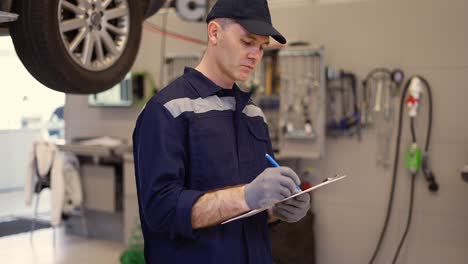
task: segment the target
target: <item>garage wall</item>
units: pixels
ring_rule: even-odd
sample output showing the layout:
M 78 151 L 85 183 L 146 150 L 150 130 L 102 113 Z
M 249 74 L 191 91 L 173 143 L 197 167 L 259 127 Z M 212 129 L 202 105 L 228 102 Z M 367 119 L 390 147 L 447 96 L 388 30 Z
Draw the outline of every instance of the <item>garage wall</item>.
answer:
M 468 130 L 466 98 L 468 98 L 468 31 L 463 30 L 468 23 L 468 2 L 463 0 L 372 0 L 343 4 L 311 4 L 286 8 L 272 8 L 273 19 L 277 28 L 290 40 L 304 40 L 326 46 L 326 63 L 356 72 L 361 78 L 376 66 L 400 67 L 409 75 L 420 74 L 426 77 L 433 87 L 434 105 L 433 135 L 431 149 L 432 166 L 440 185 L 440 190 L 435 196 L 429 193 L 425 182 L 420 176 L 416 182 L 415 206 L 413 224 L 399 258 L 399 263 L 465 263 L 468 259 L 468 183 L 462 182 L 458 171 L 468 160 Z M 354 139 L 327 139 L 325 159 L 318 161 L 302 161 L 302 168 L 313 166 L 318 170 L 309 180 L 313 183 L 338 172 L 350 175 L 347 180 L 316 192 L 314 196 L 314 208 L 317 218 L 316 226 L 318 263 L 367 263 L 377 240 L 384 218 L 390 186 L 391 171 L 375 166 L 376 133 L 371 129 L 365 131 L 361 143 Z M 139 109 L 110 109 L 88 108 L 85 96 L 66 96 L 67 139 L 82 136 L 112 135 L 129 138 Z M 375 263 L 390 263 L 405 224 L 409 194 L 409 178 L 400 162 L 394 213 L 382 253 Z M 159 58 L 159 36 L 145 32 L 141 51 L 135 68 L 151 70 L 157 79 L 158 67 L 154 63 Z M 183 24 L 171 15 L 169 26 L 172 30 L 198 38 L 205 39 L 204 24 Z M 177 52 L 198 51 L 200 46 L 169 40 L 168 51 Z M 417 134 L 422 136 L 427 116 L 423 115 L 417 127 Z M 404 126 L 403 150 L 408 144 L 408 127 Z M 160 22 L 158 15 L 151 20 L 156 23 Z M 423 101 L 422 109 L 426 110 L 427 102 Z
M 373 68 L 379 66 L 400 67 L 409 75 L 420 74 L 426 77 L 432 85 L 434 100 L 434 118 L 431 151 L 432 166 L 440 185 L 440 192 L 434 196 L 428 192 L 426 183 L 420 175 L 416 182 L 415 204 L 413 224 L 399 258 L 399 263 L 467 263 L 468 229 L 466 225 L 468 218 L 468 183 L 462 182 L 458 170 L 468 159 L 468 125 L 464 116 L 468 115 L 466 100 L 468 96 L 468 31 L 459 29 L 468 22 L 465 12 L 468 8 L 468 2 L 460 0 L 443 1 L 439 0 L 373 0 L 346 4 L 312 5 L 307 7 L 276 10 L 272 12 L 278 28 L 291 39 L 304 39 L 314 43 L 324 44 L 326 51 L 326 60 L 328 64 L 339 66 L 355 72 L 362 78 Z M 317 173 L 310 180 L 317 183 L 318 178 L 328 177 L 338 172 L 348 174 L 349 178 L 345 181 L 321 190 L 315 193 L 314 205 L 317 218 L 316 226 L 318 263 L 367 263 L 375 246 L 384 219 L 390 187 L 391 171 L 375 166 L 376 143 L 375 130 L 365 130 L 362 143 L 352 139 L 327 139 L 325 159 L 314 162 L 302 162 L 304 167 L 311 166 L 317 168 Z M 382 251 L 376 263 L 390 263 L 404 229 L 409 199 L 410 179 L 400 162 L 394 213 Z M 424 135 L 426 113 L 417 127 L 417 135 Z M 408 145 L 409 127 L 404 126 L 403 151 Z M 422 102 L 422 110 L 427 112 L 427 100 Z

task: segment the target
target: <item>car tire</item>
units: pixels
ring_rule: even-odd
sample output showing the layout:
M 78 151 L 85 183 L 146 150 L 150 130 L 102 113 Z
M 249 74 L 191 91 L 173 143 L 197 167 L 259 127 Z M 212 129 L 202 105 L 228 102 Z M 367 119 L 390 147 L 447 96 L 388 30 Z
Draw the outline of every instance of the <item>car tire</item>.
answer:
M 140 0 L 111 0 L 107 7 L 88 5 L 89 1 L 73 0 L 43 0 L 39 1 L 23 0 L 13 1 L 12 11 L 19 14 L 19 19 L 10 25 L 10 33 L 18 56 L 28 71 L 41 83 L 54 90 L 67 93 L 80 94 L 86 94 L 97 93 L 110 88 L 124 78 L 130 69 L 136 57 L 141 39 L 143 13 L 140 4 Z M 74 21 L 79 21 L 78 26 L 70 26 Z M 75 41 L 79 45 L 70 45 Z

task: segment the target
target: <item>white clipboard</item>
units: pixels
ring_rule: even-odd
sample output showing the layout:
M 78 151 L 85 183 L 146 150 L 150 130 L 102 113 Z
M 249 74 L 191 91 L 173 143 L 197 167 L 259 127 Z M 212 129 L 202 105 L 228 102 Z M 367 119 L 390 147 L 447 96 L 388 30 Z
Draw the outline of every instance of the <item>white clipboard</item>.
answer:
M 337 176 L 330 178 L 328 178 L 323 182 L 307 189 L 294 194 L 278 202 L 279 203 L 290 199 L 300 195 L 322 187 L 329 184 L 340 180 L 347 177 L 347 175 L 337 175 Z M 259 209 L 255 209 L 243 214 L 236 217 L 234 217 L 223 222 L 220 224 L 225 224 L 233 221 L 251 216 L 266 210 L 270 208 L 261 208 Z

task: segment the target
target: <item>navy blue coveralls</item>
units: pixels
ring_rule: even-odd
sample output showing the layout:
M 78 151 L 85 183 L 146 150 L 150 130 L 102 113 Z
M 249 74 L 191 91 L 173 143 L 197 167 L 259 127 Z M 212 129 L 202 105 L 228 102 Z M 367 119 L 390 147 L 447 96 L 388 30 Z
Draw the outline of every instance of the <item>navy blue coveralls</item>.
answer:
M 145 244 L 145 257 L 147 263 L 205 263 L 253 263 L 257 264 L 272 263 L 271 245 L 267 225 L 267 213 L 263 213 L 227 224 L 199 229 L 191 229 L 191 209 L 196 200 L 206 192 L 226 187 L 249 183 L 269 165 L 264 154 L 272 154 L 267 124 L 263 112 L 250 101 L 250 93 L 242 92 L 236 85 L 230 90 L 221 88 L 195 69 L 186 68 L 184 74 L 148 101 L 138 118 L 133 136 L 135 167 L 140 217 Z

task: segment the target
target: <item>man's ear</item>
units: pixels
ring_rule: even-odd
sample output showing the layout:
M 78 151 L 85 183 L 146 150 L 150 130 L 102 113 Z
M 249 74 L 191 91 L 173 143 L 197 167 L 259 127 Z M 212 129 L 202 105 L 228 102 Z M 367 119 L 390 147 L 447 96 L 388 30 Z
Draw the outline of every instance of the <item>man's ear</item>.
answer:
M 207 27 L 208 27 L 207 31 L 208 35 L 208 41 L 214 45 L 218 45 L 217 44 L 219 40 L 221 28 L 221 25 L 215 21 L 210 21 Z

